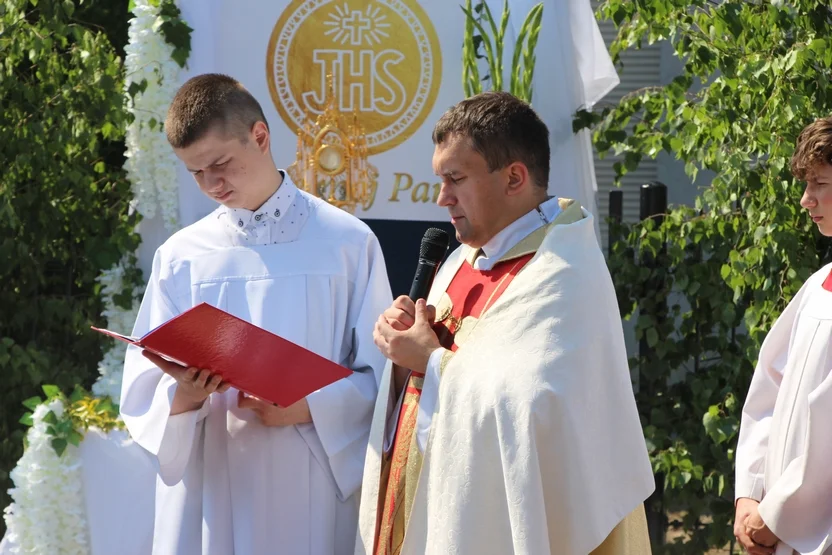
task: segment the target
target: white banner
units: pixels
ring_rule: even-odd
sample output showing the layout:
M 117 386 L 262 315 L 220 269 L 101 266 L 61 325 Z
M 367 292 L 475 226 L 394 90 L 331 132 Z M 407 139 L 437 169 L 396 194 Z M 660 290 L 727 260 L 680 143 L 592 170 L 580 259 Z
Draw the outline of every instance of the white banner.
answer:
M 298 159 L 298 131 L 321 115 L 326 99 L 326 75 L 333 77 L 334 105 L 348 124 L 356 117 L 366 136 L 367 163 L 378 169 L 377 190 L 365 206 L 356 207 L 355 214 L 364 219 L 446 221 L 446 211 L 435 204 L 439 180 L 432 172 L 432 126 L 447 108 L 464 98 L 461 80 L 464 19 L 460 0 L 181 0 L 183 15 L 194 29 L 191 55 L 185 77 L 207 72 L 227 73 L 242 82 L 262 104 L 272 132 L 273 151 L 278 167 L 287 168 Z M 537 52 L 533 104 L 548 125 L 553 152 L 550 194 L 577 199 L 592 212 L 595 206 L 591 150 L 587 138 L 573 136 L 571 120 L 574 110 L 604 94 L 618 82 L 587 0 L 546 0 Z M 215 208 L 214 203 L 200 194 L 191 177 L 182 167 L 180 173 L 181 224 L 188 225 Z M 505 66 L 510 66 L 511 48 L 525 16 L 536 1 L 512 0 Z M 497 20 L 502 12 L 502 0 L 488 2 Z M 325 160 L 327 152 L 316 150 Z M 331 164 L 341 163 L 335 155 Z

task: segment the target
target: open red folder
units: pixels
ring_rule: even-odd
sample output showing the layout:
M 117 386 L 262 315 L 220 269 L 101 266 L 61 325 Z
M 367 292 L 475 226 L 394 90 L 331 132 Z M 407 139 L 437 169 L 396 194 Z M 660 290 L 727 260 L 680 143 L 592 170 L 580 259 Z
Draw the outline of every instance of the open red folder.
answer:
M 350 370 L 276 335 L 205 303 L 201 303 L 166 322 L 140 338 L 131 337 L 107 330 L 91 327 L 96 331 L 145 349 L 184 366 L 208 370 L 238 390 L 284 407 L 291 405 L 315 391 L 352 374 Z

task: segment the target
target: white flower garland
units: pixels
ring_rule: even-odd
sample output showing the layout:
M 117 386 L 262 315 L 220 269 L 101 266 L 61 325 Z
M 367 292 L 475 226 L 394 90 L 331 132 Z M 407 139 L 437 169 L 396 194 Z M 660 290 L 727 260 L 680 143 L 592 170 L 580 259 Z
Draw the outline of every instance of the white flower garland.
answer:
M 62 400 L 56 399 L 36 407 L 33 416 L 33 425 L 27 433 L 28 445 L 22 457 L 11 474 L 15 487 L 8 491 L 15 502 L 4 510 L 12 553 L 19 553 L 43 555 L 87 555 L 89 551 L 89 542 L 83 494 L 83 483 L 78 448 L 69 444 L 61 457 L 57 456 L 51 444 L 52 436 L 47 431 L 48 424 L 42 419 L 52 410 L 58 418 L 63 414 L 64 406 Z
M 128 90 L 133 83 L 139 86 L 146 82 L 146 88 L 128 100 L 128 108 L 136 119 L 127 127 L 125 168 L 132 183 L 136 208 L 143 217 L 150 219 L 155 216 L 157 204 L 161 209 L 164 226 L 171 233 L 179 228 L 178 203 L 178 188 L 176 159 L 168 144 L 162 128 L 167 110 L 179 85 L 180 67 L 172 58 L 173 48 L 157 28 L 159 9 L 146 0 L 136 0 L 128 32 L 129 42 L 125 49 L 126 86 Z
M 104 271 L 97 279 L 102 285 L 102 294 L 105 306 L 102 314 L 107 320 L 107 329 L 126 335 L 130 334 L 138 313 L 139 303 L 138 298 L 134 297 L 132 307 L 126 310 L 115 304 L 113 298 L 124 291 L 123 277 L 125 270 L 125 260 L 111 269 Z M 104 355 L 99 365 L 98 369 L 100 376 L 92 387 L 92 393 L 100 397 L 109 396 L 117 405 L 120 400 L 121 385 L 124 360 L 127 345 L 120 341 L 114 341 L 112 346 Z
M 173 50 L 157 27 L 160 8 L 145 0 L 135 0 L 129 31 L 129 42 L 125 49 L 126 91 L 133 83 L 145 87 L 143 91 L 128 96 L 128 109 L 135 118 L 126 131 L 126 156 L 125 169 L 132 184 L 134 199 L 132 205 L 145 219 L 152 219 L 160 206 L 163 224 L 170 233 L 179 228 L 176 160 L 167 143 L 162 126 L 167 109 L 178 87 L 181 68 L 171 57 Z M 54 555 L 88 555 L 90 551 L 80 461 L 78 449 L 70 444 L 59 458 L 51 444 L 52 436 L 47 432 L 48 424 L 42 419 L 52 410 L 59 418 L 64 412 L 63 402 L 57 399 L 38 406 L 33 415 L 33 425 L 27 434 L 28 446 L 11 475 L 14 486 L 9 492 L 14 502 L 4 510 L 11 553 Z M 124 291 L 123 278 L 127 262 L 123 261 L 100 275 L 98 280 L 103 286 L 104 312 L 108 329 L 126 334 L 130 332 L 136 319 L 139 302 L 135 297 L 131 309 L 126 310 L 114 304 L 113 297 Z M 105 353 L 98 369 L 100 376 L 92 388 L 96 396 L 110 396 L 115 404 L 119 402 L 124 356 L 127 345 L 115 341 L 113 347 Z

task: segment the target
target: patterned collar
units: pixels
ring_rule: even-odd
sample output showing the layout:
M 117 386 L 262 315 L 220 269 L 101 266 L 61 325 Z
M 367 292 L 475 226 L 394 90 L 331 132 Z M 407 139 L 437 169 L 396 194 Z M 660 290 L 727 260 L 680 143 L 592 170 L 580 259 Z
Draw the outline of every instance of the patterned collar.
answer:
M 261 207 L 254 211 L 241 208 L 226 208 L 225 212 L 228 218 L 228 224 L 240 231 L 244 230 L 249 227 L 264 224 L 270 220 L 279 221 L 287 212 L 297 193 L 297 189 L 286 171 L 279 170 L 283 177 L 282 182 L 278 189 Z

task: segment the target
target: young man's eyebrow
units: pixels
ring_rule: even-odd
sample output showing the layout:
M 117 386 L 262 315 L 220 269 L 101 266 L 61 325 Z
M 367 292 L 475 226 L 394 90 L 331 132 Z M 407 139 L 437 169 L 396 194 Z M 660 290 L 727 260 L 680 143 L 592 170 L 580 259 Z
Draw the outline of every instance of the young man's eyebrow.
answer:
M 205 167 L 208 167 L 216 165 L 219 161 L 220 160 L 226 156 L 222 155 L 217 158 L 210 164 L 209 164 Z M 194 173 L 195 173 L 202 170 L 196 170 L 189 168 L 187 168 L 189 172 Z

